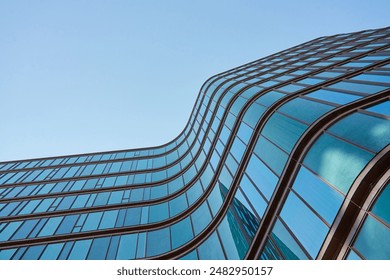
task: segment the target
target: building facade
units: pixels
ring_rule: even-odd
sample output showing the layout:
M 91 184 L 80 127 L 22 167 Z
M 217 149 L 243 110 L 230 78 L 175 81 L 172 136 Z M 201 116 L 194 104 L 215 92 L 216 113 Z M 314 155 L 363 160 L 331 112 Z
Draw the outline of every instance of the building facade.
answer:
M 288 259 L 390 259 L 390 27 L 319 38 L 222 73 L 212 77 L 203 84 L 187 125 L 181 134 L 171 142 L 158 147 L 7 162 L 0 163 L 0 259 Z

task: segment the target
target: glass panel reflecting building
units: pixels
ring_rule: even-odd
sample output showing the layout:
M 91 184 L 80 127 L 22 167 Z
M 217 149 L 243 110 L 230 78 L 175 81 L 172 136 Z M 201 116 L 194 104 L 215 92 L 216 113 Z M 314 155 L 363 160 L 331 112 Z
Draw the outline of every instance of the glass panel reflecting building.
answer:
M 187 125 L 181 134 L 169 143 L 158 147 L 7 162 L 0 163 L 0 259 L 260 259 L 390 259 L 390 170 L 390 27 L 319 38 L 211 77 L 203 85 Z

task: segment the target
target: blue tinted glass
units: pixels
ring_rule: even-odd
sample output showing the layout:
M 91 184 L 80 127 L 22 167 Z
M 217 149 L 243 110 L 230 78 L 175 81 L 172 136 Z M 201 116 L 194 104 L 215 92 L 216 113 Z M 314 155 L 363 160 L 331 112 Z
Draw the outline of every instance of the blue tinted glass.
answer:
M 56 260 L 58 257 L 63 247 L 64 243 L 61 243 L 57 244 L 51 244 L 47 245 L 47 246 L 40 258 L 42 260 Z
M 126 214 L 126 216 L 124 222 L 124 226 L 127 226 L 136 225 L 140 223 L 141 213 L 141 208 L 137 207 L 133 207 L 135 208 L 131 208 L 127 209 Z
M 69 197 L 64 197 L 59 205 L 56 209 L 56 210 L 60 210 L 69 209 L 76 197 L 74 196 L 67 196 Z
M 271 234 L 273 240 L 277 246 L 284 256 L 285 259 L 304 259 L 302 260 L 308 259 L 308 258 L 301 248 L 290 234 L 282 223 L 278 220 L 277 220 L 274 226 L 273 230 Z
M 185 255 L 178 260 L 198 260 L 197 251 L 195 250 Z
M 32 246 L 28 248 L 24 254 L 22 259 L 25 260 L 35 260 L 39 259 L 39 257 L 44 249 L 46 245 L 35 245 L 37 246 Z
M 305 87 L 298 85 L 294 84 L 290 84 L 283 87 L 277 89 L 280 90 L 290 93 L 295 92 L 304 88 Z
M 299 138 L 307 128 L 307 125 L 305 125 L 278 113 L 274 113 L 270 119 L 267 122 L 262 131 L 262 135 L 266 137 L 271 141 L 276 144 L 288 153 L 290 152 Z
M 344 104 L 349 103 L 358 99 L 361 98 L 360 96 L 349 94 L 338 92 L 321 89 L 306 95 L 307 96 L 313 98 L 330 102 L 338 104 Z
M 28 214 L 32 213 L 35 208 L 36 208 L 40 201 L 38 200 L 33 200 L 29 202 L 28 202 L 26 206 L 18 213 L 19 215 Z
M 310 124 L 316 120 L 319 117 L 323 115 L 327 112 L 333 109 L 334 107 L 320 103 L 312 101 L 307 100 L 302 98 L 297 98 L 290 101 L 281 107 L 278 111 L 282 112 L 289 115 L 299 119 Z
M 199 257 L 202 260 L 224 260 L 225 258 L 220 242 L 216 233 L 215 231 L 214 233 L 198 247 L 198 251 Z
M 42 230 L 40 232 L 38 236 L 40 237 L 45 236 L 49 236 L 54 234 L 52 233 L 54 233 L 61 222 L 63 218 L 61 217 L 52 217 L 54 218 L 49 218 L 49 219 Z
M 255 147 L 255 152 L 259 157 L 264 162 L 279 176 L 283 170 L 288 157 L 287 158 L 287 154 L 270 142 L 263 137 L 261 136 L 258 141 Z
M 264 196 L 269 200 L 273 193 L 277 183 L 278 179 L 276 175 L 272 173 L 270 169 L 269 169 L 253 154 L 247 167 L 246 172 L 251 179 L 252 179 L 254 183 Z
M 183 220 L 171 226 L 172 247 L 172 249 L 174 249 L 186 243 L 192 239 L 194 235 L 193 235 L 191 222 L 189 217 L 188 217 Z
M 54 201 L 56 199 L 52 198 L 48 198 L 43 200 L 42 201 L 39 205 L 35 210 L 34 213 L 44 212 L 48 210 L 50 206 Z
M 256 211 L 259 217 L 262 217 L 264 213 L 267 206 L 267 204 L 263 197 L 260 195 L 257 189 L 248 178 L 245 174 L 242 179 L 240 184 L 241 188 Z M 270 191 L 267 191 L 267 196 L 272 194 L 272 190 L 268 190 Z M 250 210 L 249 206 L 248 208 L 247 206 L 248 210 Z M 260 176 L 262 175 L 260 172 Z M 244 202 L 240 201 L 243 203 L 246 203 Z
M 237 134 L 244 143 L 248 143 L 253 132 L 253 129 L 244 123 L 242 123 L 241 122 L 240 127 L 237 133 Z
M 118 214 L 119 211 L 117 210 L 112 210 L 110 211 L 105 211 L 102 218 L 101 222 L 99 226 L 99 229 L 104 229 L 113 228 L 116 222 L 116 221 Z
M 17 250 L 15 249 L 9 249 L 7 250 L 0 250 L 0 260 L 10 260 L 15 252 Z
M 209 203 L 213 216 L 215 216 L 218 211 L 219 211 L 224 199 L 225 199 L 228 189 L 221 183 L 218 182 L 217 185 L 219 187 L 214 187 L 207 200 Z
M 352 250 L 350 250 L 346 259 L 349 260 L 361 260 L 361 258 Z
M 211 220 L 211 216 L 206 202 L 202 204 L 192 213 L 191 217 L 193 224 L 195 235 L 199 234 L 209 223 Z
M 38 222 L 38 220 L 26 220 L 18 229 L 14 235 L 12 236 L 11 240 L 23 239 L 26 238 Z
M 144 189 L 133 189 L 131 192 L 130 202 L 134 202 L 139 201 L 143 199 L 143 195 Z
M 113 191 L 113 193 L 112 191 L 109 199 L 108 204 L 116 204 L 121 202 L 122 200 L 122 199 L 124 192 L 122 191 Z
M 265 109 L 266 108 L 256 103 L 253 103 L 247 110 L 244 116 L 243 121 L 249 125 L 253 128 L 255 127 L 261 116 L 264 113 Z
M 251 242 L 253 237 L 257 230 L 259 223 L 255 216 L 235 197 L 232 204 L 229 209 L 225 218 L 222 222 L 218 228 L 223 246 L 228 257 L 228 259 L 243 259 L 246 254 L 248 247 Z
M 390 143 L 390 121 L 388 120 L 373 116 L 371 116 L 359 113 L 355 113 L 348 116 L 339 121 L 329 129 L 329 132 L 333 133 L 341 137 L 349 140 L 354 143 L 358 144 L 376 152 L 380 150 Z
M 269 239 L 268 240 L 265 245 L 259 259 L 264 260 L 280 260 L 285 259 L 281 254 L 273 242 Z
M 88 194 L 84 194 L 86 195 L 81 195 L 77 196 L 77 197 L 71 208 L 73 209 L 80 208 L 84 207 L 90 197 L 90 195 Z
M 246 147 L 239 138 L 236 137 L 231 148 L 231 153 L 233 154 L 234 158 L 240 161 L 245 151 Z
M 140 233 L 138 236 L 137 249 L 136 258 L 141 258 L 145 257 L 146 238 L 146 233 L 144 232 L 145 233 Z
M 324 81 L 324 80 L 317 79 L 313 78 L 304 78 L 306 79 L 299 80 L 298 83 L 301 83 L 310 85 L 314 85 Z
M 380 218 L 390 224 L 390 213 L 389 209 L 390 197 L 390 183 L 389 183 L 382 192 L 379 196 L 371 210 L 371 212 L 372 212 Z
M 386 75 L 361 74 L 350 79 L 353 80 L 368 81 L 373 82 L 377 82 L 390 83 L 390 76 Z
M 273 91 L 271 91 L 258 98 L 255 102 L 256 102 L 263 105 L 268 107 L 275 103 L 278 100 L 286 95 L 279 92 Z
M 86 220 L 82 229 L 82 231 L 85 231 L 96 230 L 98 226 L 103 213 L 102 212 L 98 212 L 96 213 L 92 213 L 88 214 L 88 216 Z
M 282 211 L 281 216 L 287 225 L 313 258 L 315 258 L 320 249 L 323 242 L 328 232 L 328 228 L 296 195 L 290 192 L 290 193 L 285 203 Z
M 151 205 L 150 207 L 149 214 L 149 222 L 151 222 L 151 223 L 160 221 L 168 219 L 169 217 L 168 203 L 166 202 L 164 203 L 160 203 L 155 205 Z
M 344 81 L 328 86 L 330 87 L 338 89 L 342 89 L 361 93 L 372 94 L 379 92 L 385 89 L 386 89 L 386 87 L 373 85 L 357 83 L 345 82 Z
M 318 139 L 309 151 L 304 160 L 306 165 L 344 193 L 346 193 L 355 179 L 367 163 L 373 156 L 372 154 L 362 150 L 350 144 L 335 138 L 326 134 L 324 134 Z
M 123 235 L 120 237 L 120 241 L 117 254 L 116 259 L 121 260 L 123 260 L 134 259 L 135 257 L 137 245 L 137 234 L 130 234 L 126 235 Z
M 153 199 L 162 197 L 167 195 L 168 193 L 167 186 L 165 185 L 161 185 L 163 186 L 158 186 L 151 188 L 151 198 Z
M 367 259 L 379 260 L 377 259 L 390 260 L 390 229 L 383 224 L 379 222 L 371 216 L 367 216 L 366 220 L 361 230 L 360 231 L 355 243 L 354 247 Z
M 301 168 L 294 182 L 293 189 L 296 190 L 299 195 L 330 224 L 332 223 L 343 201 L 343 198 L 341 194 L 337 192 L 304 167 Z
M 102 260 L 106 259 L 106 252 L 107 252 L 110 241 L 110 237 L 103 237 L 101 238 L 95 238 L 92 243 L 87 259 L 96 260 Z
M 66 260 L 74 243 L 74 241 L 70 241 L 72 242 L 66 242 L 58 258 L 60 260 Z
M 118 248 L 119 244 L 120 236 L 112 236 L 110 244 L 108 250 L 106 258 L 108 260 L 114 260 L 116 259 L 116 255 Z
M 76 241 L 68 258 L 68 259 L 73 260 L 85 260 L 90 246 L 92 242 L 91 238 L 87 240 L 80 240 Z
M 157 230 L 153 231 L 149 231 L 147 234 L 147 238 L 146 255 L 149 256 L 153 256 L 161 254 L 166 252 L 170 250 L 171 249 L 170 238 L 169 228 L 164 228 Z
M 370 107 L 366 109 L 368 111 L 377 113 L 385 115 L 390 115 L 390 101 L 386 101 L 388 102 L 383 102 L 377 105 Z
M 189 204 L 191 205 L 202 195 L 203 191 L 203 190 L 199 181 L 197 181 L 187 192 L 187 196 Z
M 186 195 L 184 194 L 181 195 L 169 201 L 170 213 L 171 218 L 181 212 L 188 207 L 187 202 Z
M 331 78 L 338 77 L 336 76 L 342 75 L 342 73 L 334 72 L 322 72 L 318 74 L 313 76 L 314 77 L 319 76 L 317 77 Z

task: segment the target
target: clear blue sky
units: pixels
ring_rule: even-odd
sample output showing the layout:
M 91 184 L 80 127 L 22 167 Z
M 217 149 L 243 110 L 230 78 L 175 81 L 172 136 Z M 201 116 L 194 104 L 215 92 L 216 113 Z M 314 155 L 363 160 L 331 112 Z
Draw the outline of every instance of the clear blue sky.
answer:
M 93 0 L 36 0 L 2 0 L 0 7 L 0 161 L 152 146 L 162 144 L 176 137 L 182 130 L 187 122 L 199 90 L 204 81 L 212 75 L 321 36 L 390 26 L 390 0 L 330 0 L 324 1 L 302 0 L 289 1 L 243 0 L 198 0 L 194 1 L 176 0 L 117 0 L 113 1 Z

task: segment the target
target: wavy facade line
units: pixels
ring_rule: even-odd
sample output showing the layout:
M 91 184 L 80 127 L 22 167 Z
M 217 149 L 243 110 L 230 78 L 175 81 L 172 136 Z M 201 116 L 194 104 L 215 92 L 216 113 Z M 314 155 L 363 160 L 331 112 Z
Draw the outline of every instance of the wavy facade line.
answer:
M 211 77 L 203 84 L 188 122 L 182 133 L 169 143 L 157 147 L 6 162 L 0 163 L 0 259 L 331 259 L 390 259 L 390 248 L 387 241 L 390 237 L 388 203 L 389 199 L 390 125 L 390 27 L 319 38 Z

